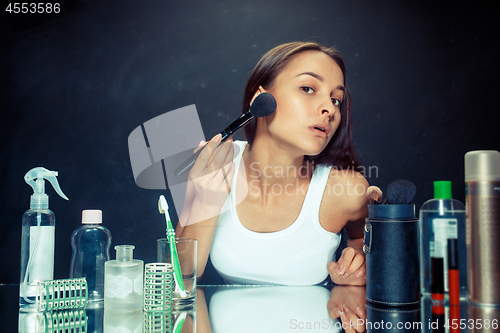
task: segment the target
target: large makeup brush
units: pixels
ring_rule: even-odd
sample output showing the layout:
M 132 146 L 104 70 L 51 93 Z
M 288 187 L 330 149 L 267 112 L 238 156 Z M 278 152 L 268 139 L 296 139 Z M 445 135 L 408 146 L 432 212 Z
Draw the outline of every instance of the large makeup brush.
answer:
M 261 93 L 256 97 L 248 111 L 242 115 L 222 131 L 220 132 L 221 136 L 221 143 L 229 139 L 232 135 L 252 121 L 253 119 L 268 116 L 274 113 L 277 107 L 277 104 L 274 96 L 269 93 Z M 179 176 L 190 169 L 193 165 L 203 149 L 200 149 L 173 171 L 175 175 Z
M 401 179 L 399 180 L 395 180 L 388 184 L 387 189 L 387 199 L 388 203 L 393 204 L 410 204 L 412 200 L 416 193 L 416 188 L 415 184 L 407 180 Z

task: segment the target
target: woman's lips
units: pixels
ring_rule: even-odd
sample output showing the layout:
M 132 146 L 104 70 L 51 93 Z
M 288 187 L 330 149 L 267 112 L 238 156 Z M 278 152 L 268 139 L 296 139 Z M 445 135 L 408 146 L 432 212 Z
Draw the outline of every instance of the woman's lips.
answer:
M 327 131 L 325 130 L 326 131 L 319 129 L 323 127 L 313 126 L 308 128 L 318 136 L 324 138 L 326 138 L 328 135 Z

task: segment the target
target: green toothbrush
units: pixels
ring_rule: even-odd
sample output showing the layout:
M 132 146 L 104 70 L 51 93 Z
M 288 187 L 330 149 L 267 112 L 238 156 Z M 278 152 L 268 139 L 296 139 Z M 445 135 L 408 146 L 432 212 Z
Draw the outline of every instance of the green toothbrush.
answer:
M 186 297 L 185 287 L 183 281 L 177 250 L 175 244 L 175 232 L 171 223 L 170 217 L 168 211 L 168 205 L 166 200 L 164 196 L 161 194 L 158 203 L 158 207 L 161 214 L 165 214 L 167 229 L 167 238 L 169 242 L 171 256 L 171 260 L 174 270 L 174 278 L 176 283 L 176 287 L 181 297 Z
M 186 312 L 183 311 L 177 318 L 174 326 L 173 331 L 175 333 L 179 333 L 182 331 L 183 325 L 185 321 L 186 316 Z

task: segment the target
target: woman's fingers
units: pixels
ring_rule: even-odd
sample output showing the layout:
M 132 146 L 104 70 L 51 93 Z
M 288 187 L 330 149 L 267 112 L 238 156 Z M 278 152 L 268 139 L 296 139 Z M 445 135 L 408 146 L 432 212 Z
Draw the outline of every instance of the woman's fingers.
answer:
M 348 270 L 355 255 L 355 251 L 354 248 L 348 247 L 343 250 L 342 255 L 339 261 L 340 269 L 340 275 L 344 275 L 347 276 L 346 274 Z
M 204 147 L 207 143 L 206 141 L 202 140 L 201 140 L 198 146 L 193 152 L 194 153 L 195 153 Z
M 338 262 L 340 271 L 339 275 L 346 277 L 350 276 L 350 275 L 354 274 L 358 277 L 365 276 L 365 257 L 363 253 L 355 250 L 354 248 L 349 247 L 343 250 L 341 258 Z
M 218 134 L 212 138 L 209 142 L 203 145 L 203 140 L 200 144 L 196 151 L 203 149 L 196 160 L 192 168 L 193 172 L 191 174 L 199 177 L 203 175 L 214 171 L 216 166 L 213 166 L 213 162 L 212 153 L 216 148 L 221 140 L 221 136 L 222 135 Z
M 355 310 L 357 311 L 352 311 L 348 306 L 344 304 L 343 307 L 343 312 L 341 312 L 341 316 L 340 316 L 343 323 L 343 327 L 345 330 L 345 332 L 364 332 L 365 330 L 365 323 L 364 318 L 361 318 L 358 314 L 358 309 Z
M 213 171 L 218 170 L 229 163 L 232 162 L 234 154 L 234 150 L 232 142 L 228 141 L 230 142 L 225 142 L 216 147 L 214 150 L 210 149 L 209 150 L 211 160 L 210 162 L 213 167 Z
M 335 275 L 339 276 L 341 271 L 341 267 L 338 262 L 330 261 L 327 267 L 328 271 L 331 275 Z
M 228 194 L 231 190 L 231 184 L 234 173 L 234 152 L 233 143 L 231 138 L 225 142 L 221 143 L 221 136 L 220 134 L 211 139 L 202 149 L 195 163 L 190 171 L 189 178 L 196 193 L 196 197 L 199 202 L 207 206 L 214 207 L 222 207 L 227 198 Z M 203 141 L 200 145 L 202 147 Z
M 327 268 L 333 282 L 343 285 L 343 284 L 352 285 L 364 285 L 366 282 L 366 267 L 365 256 L 363 252 L 357 251 L 351 247 L 349 247 L 343 250 L 341 257 L 337 262 L 329 262 Z
M 340 317 L 342 310 L 342 302 L 340 298 L 335 296 L 337 295 L 338 297 L 338 293 L 334 293 L 334 289 L 333 287 L 330 296 L 330 298 L 327 304 L 327 309 L 329 314 L 331 318 L 335 319 Z

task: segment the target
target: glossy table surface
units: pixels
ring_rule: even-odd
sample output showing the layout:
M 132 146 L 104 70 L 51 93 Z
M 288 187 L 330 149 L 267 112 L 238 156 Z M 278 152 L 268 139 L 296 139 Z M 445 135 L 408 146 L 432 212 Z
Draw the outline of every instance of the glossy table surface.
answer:
M 459 307 L 440 306 L 432 303 L 430 299 L 423 297 L 419 308 L 383 308 L 365 304 L 365 287 L 343 286 L 336 286 L 330 289 L 320 286 L 199 286 L 196 307 L 188 311 L 178 311 L 160 316 L 171 327 L 163 330 L 172 333 L 176 321 L 185 320 L 178 332 L 350 332 L 361 331 L 374 332 L 499 332 L 500 309 L 471 306 L 464 300 Z M 86 309 L 86 320 L 87 332 L 145 332 L 153 327 L 151 317 L 141 311 L 133 312 L 117 312 L 103 308 L 103 303 L 99 303 Z M 43 317 L 43 313 L 20 311 L 18 306 L 19 284 L 2 284 L 0 288 L 0 300 L 2 307 L 0 318 L 1 332 L 47 332 L 46 327 L 37 327 L 33 323 Z M 344 311 L 356 326 L 357 330 L 348 327 L 346 318 L 337 318 L 336 307 L 341 309 L 345 305 L 350 311 Z

